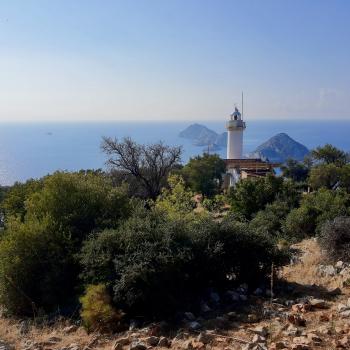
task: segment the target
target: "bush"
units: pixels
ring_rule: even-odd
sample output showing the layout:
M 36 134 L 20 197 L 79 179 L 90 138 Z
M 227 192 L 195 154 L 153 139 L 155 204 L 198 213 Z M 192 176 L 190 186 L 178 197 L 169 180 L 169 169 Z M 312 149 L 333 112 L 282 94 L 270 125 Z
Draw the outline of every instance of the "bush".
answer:
M 88 332 L 96 331 L 101 332 L 114 332 L 120 328 L 122 319 L 124 314 L 113 307 L 111 298 L 105 285 L 100 284 L 98 285 L 89 285 L 86 289 L 86 294 L 79 299 L 82 305 L 81 316 L 84 326 Z
M 40 220 L 44 217 L 49 216 L 57 228 L 68 232 L 77 243 L 80 243 L 92 230 L 116 227 L 121 219 L 129 215 L 130 209 L 129 201 L 126 188 L 121 187 L 117 188 L 113 188 L 109 181 L 103 174 L 87 173 L 72 173 L 56 172 L 56 173 L 44 179 L 43 188 L 29 196 L 26 201 L 27 217 L 33 220 Z
M 187 164 L 181 169 L 180 173 L 182 174 L 192 190 L 203 195 L 203 196 L 210 197 L 220 192 L 222 184 L 222 175 L 225 173 L 226 167 L 225 161 L 215 154 L 211 155 L 205 153 L 204 155 L 191 158 Z
M 170 175 L 167 180 L 168 184 L 168 188 L 163 189 L 161 194 L 158 198 L 156 203 L 156 207 L 160 210 L 166 212 L 169 217 L 176 218 L 180 218 L 186 216 L 192 217 L 191 216 L 196 205 L 193 192 L 185 188 L 185 183 L 183 179 L 180 175 Z
M 291 207 L 297 206 L 300 196 L 300 195 L 295 186 L 291 181 L 284 181 L 283 178 L 271 175 L 261 178 L 250 178 L 239 181 L 236 187 L 231 189 L 228 197 L 233 211 L 234 211 L 242 215 L 248 220 L 252 218 L 255 213 L 264 209 L 266 205 L 273 202 L 277 199 L 284 201 Z
M 110 283 L 107 286 L 113 286 L 114 295 L 113 299 L 116 306 L 131 315 L 170 316 L 177 312 L 194 306 L 209 287 L 227 288 L 233 284 L 248 282 L 253 286 L 265 278 L 270 273 L 272 260 L 278 266 L 282 264 L 284 255 L 277 248 L 272 240 L 249 229 L 247 224 L 225 219 L 222 223 L 218 223 L 207 217 L 201 217 L 196 220 L 171 219 L 161 211 L 154 210 L 138 212 L 118 229 L 113 231 L 105 231 L 100 234 L 92 236 L 84 245 L 81 258 L 84 269 L 82 276 L 86 282 Z
M 285 220 L 290 211 L 288 203 L 278 200 L 270 204 L 267 204 L 264 210 L 259 211 L 254 218 L 250 221 L 250 227 L 254 230 L 261 233 L 265 233 L 272 237 L 277 238 L 281 238 L 282 232 L 282 227 Z
M 223 208 L 225 204 L 225 199 L 224 195 L 216 195 L 212 198 L 204 198 L 202 205 L 204 208 L 210 212 L 220 212 Z
M 319 241 L 321 246 L 325 251 L 328 257 L 334 262 L 341 260 L 346 262 L 350 262 L 350 217 L 336 217 L 334 220 L 326 222 L 322 227 L 320 236 Z
M 81 248 L 81 243 L 93 230 L 117 227 L 121 219 L 129 214 L 130 203 L 123 188 L 113 188 L 103 173 L 56 173 L 43 179 L 36 191 L 23 191 L 22 186 L 16 185 L 14 192 L 10 192 L 5 207 L 7 212 L 13 213 L 6 218 L 6 229 L 1 233 L 0 242 L 0 302 L 10 314 L 24 315 L 31 315 L 39 309 L 49 312 L 60 310 L 65 313 L 65 307 L 70 307 L 77 302 L 76 294 L 81 287 L 78 277 L 79 267 L 76 256 Z
M 349 211 L 350 196 L 346 192 L 340 191 L 333 191 L 325 189 L 321 189 L 318 191 L 305 195 L 299 208 L 292 210 L 286 219 L 284 226 L 284 232 L 287 237 L 297 239 L 301 239 L 319 233 L 322 226 L 327 220 L 332 220 L 336 217 L 346 215 Z
M 74 275 L 76 271 L 72 259 L 70 243 L 65 235 L 56 231 L 51 231 L 51 222 L 47 219 L 40 222 L 36 221 L 25 223 L 12 222 L 0 242 L 0 303 L 8 313 L 33 316 L 41 309 L 48 311 L 56 311 L 61 304 L 68 305 L 73 295 Z

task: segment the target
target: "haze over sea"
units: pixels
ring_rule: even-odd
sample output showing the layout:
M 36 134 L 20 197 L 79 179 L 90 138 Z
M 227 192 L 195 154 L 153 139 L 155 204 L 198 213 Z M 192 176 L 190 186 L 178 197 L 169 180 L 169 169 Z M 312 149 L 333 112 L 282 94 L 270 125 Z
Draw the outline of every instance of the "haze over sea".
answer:
M 102 135 L 120 138 L 129 136 L 140 143 L 152 143 L 161 140 L 170 145 L 183 145 L 183 162 L 185 162 L 192 156 L 203 153 L 203 147 L 192 146 L 191 141 L 177 137 L 179 133 L 193 122 L 143 122 L 112 122 L 46 123 L 0 123 L 0 185 L 10 185 L 17 181 L 24 181 L 30 178 L 37 178 L 58 170 L 73 170 L 105 168 L 106 156 L 101 152 L 100 147 Z M 350 121 L 338 120 L 334 119 L 305 121 L 301 120 L 248 120 L 244 138 L 244 153 L 250 152 L 255 149 L 258 145 L 280 132 L 284 132 L 299 142 L 310 148 L 329 143 L 348 151 L 350 150 Z M 225 120 L 215 122 L 206 122 L 200 123 L 218 132 L 224 132 Z M 225 157 L 226 148 L 217 153 Z

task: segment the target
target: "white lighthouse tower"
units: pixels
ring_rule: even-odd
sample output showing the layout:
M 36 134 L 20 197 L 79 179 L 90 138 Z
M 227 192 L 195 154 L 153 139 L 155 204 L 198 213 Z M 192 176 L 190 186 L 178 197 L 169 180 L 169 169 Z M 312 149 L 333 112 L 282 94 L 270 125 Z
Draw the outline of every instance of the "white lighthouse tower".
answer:
M 246 126 L 241 113 L 236 106 L 234 112 L 230 116 L 230 120 L 226 123 L 227 135 L 227 159 L 243 159 L 243 131 L 245 130 Z M 242 108 L 243 106 L 243 95 L 242 97 Z

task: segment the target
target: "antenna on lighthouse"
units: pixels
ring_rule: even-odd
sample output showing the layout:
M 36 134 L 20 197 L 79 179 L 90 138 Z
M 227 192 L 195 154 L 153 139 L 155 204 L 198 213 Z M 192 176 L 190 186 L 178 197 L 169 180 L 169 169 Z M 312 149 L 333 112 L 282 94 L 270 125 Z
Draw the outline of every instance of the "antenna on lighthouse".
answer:
M 242 104 L 241 109 L 242 107 L 242 114 L 241 112 L 242 118 L 243 121 L 243 90 L 242 92 Z

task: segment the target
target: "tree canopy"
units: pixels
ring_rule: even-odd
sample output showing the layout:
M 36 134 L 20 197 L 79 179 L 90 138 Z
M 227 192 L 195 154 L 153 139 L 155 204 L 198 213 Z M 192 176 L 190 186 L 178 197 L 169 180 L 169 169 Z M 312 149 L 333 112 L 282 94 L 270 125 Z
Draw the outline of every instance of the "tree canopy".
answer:
M 222 181 L 222 177 L 225 172 L 226 168 L 225 161 L 221 159 L 218 155 L 212 155 L 204 154 L 204 155 L 191 158 L 181 171 L 186 181 L 194 192 L 200 193 L 205 196 L 211 196 L 217 193 L 221 190 Z
M 166 182 L 167 177 L 171 170 L 175 168 L 180 163 L 182 150 L 181 147 L 174 147 L 168 146 L 161 142 L 149 145 L 138 144 L 130 138 L 124 138 L 122 142 L 112 138 L 104 137 L 101 148 L 108 156 L 107 164 L 109 164 L 112 169 L 116 169 L 125 172 L 135 178 L 145 191 L 145 197 L 155 200 L 160 193 Z

